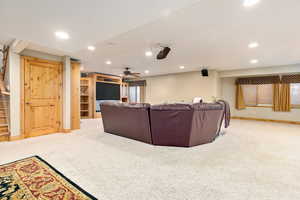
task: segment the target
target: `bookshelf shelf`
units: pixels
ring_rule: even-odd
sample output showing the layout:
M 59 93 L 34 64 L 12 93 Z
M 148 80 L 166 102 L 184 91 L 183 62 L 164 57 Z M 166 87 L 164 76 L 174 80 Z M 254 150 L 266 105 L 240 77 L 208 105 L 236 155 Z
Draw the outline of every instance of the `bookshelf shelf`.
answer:
M 81 78 L 80 81 L 80 114 L 81 118 L 91 118 L 93 117 L 92 112 L 92 93 L 93 95 L 92 86 L 92 82 L 90 78 Z

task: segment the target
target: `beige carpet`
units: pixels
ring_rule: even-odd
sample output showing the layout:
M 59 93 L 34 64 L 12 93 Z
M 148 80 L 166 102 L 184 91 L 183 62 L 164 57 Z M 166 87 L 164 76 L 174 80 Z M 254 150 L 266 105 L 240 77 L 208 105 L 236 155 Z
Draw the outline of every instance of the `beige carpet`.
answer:
M 13 142 L 0 143 L 0 165 L 9 162 L 33 155 L 39 155 L 72 180 L 87 191 L 102 200 L 214 200 L 300 200 L 300 126 L 271 123 L 244 121 L 235 120 L 225 136 L 218 138 L 214 143 L 188 149 L 184 148 L 164 147 L 153 146 L 124 138 L 104 133 L 100 120 L 84 120 L 82 126 L 82 130 L 67 134 L 56 134 Z

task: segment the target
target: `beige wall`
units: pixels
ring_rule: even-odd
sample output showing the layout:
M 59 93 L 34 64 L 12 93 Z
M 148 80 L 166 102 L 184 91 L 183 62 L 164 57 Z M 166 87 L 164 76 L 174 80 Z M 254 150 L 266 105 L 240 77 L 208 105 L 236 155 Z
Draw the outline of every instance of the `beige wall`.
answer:
M 43 59 L 48 60 L 57 61 L 61 62 L 64 61 L 64 57 L 62 56 L 58 56 L 45 53 L 37 51 L 27 49 L 23 50 L 20 54 L 22 56 L 27 56 Z
M 293 108 L 291 112 L 274 112 L 273 113 L 272 108 L 259 108 L 249 107 L 244 110 L 236 110 L 235 107 L 235 78 L 223 78 L 221 79 L 222 89 L 222 98 L 230 103 L 231 110 L 232 112 L 232 116 L 239 117 L 244 117 L 259 118 L 264 119 L 281 120 L 292 121 L 296 121 L 300 122 L 300 109 L 294 109 Z
M 218 83 L 219 80 L 217 71 L 209 71 L 209 77 L 202 77 L 200 72 L 193 72 L 173 74 L 168 75 L 156 76 L 146 78 L 147 83 L 146 92 L 146 102 L 153 104 L 165 103 L 167 102 L 171 103 L 178 102 L 192 102 L 193 98 L 197 96 L 201 97 L 206 101 L 212 101 L 212 96 L 219 96 L 220 90 Z

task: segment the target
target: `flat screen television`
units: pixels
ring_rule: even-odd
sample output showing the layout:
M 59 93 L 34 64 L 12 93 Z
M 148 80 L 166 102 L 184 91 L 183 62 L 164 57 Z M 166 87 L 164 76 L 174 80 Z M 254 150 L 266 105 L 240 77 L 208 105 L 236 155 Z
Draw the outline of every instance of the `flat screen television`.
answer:
M 120 85 L 118 84 L 114 84 L 98 82 L 96 84 L 96 100 L 120 100 Z

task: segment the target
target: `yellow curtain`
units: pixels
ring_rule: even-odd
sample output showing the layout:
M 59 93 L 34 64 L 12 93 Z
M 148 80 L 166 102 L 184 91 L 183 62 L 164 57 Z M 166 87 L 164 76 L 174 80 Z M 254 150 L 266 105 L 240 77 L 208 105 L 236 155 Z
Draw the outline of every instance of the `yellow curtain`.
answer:
M 280 104 L 280 84 L 276 83 L 277 84 L 273 84 L 273 110 L 276 111 L 281 111 Z
M 242 87 L 240 84 L 237 84 L 236 89 L 236 109 L 241 110 L 241 109 L 245 109 L 246 107 L 244 100 L 243 92 Z
M 280 105 L 281 109 L 279 109 L 283 112 L 290 112 L 291 110 L 290 89 L 290 85 L 289 83 L 285 83 L 281 85 L 281 90 L 280 101 Z
M 291 111 L 290 88 L 290 84 L 286 83 L 282 84 L 274 84 L 273 87 L 273 110 L 279 112 L 289 112 Z
M 140 103 L 145 103 L 145 96 L 146 90 L 145 86 L 140 86 Z

